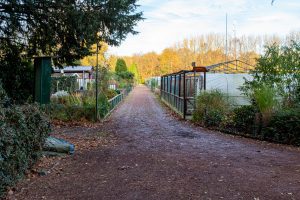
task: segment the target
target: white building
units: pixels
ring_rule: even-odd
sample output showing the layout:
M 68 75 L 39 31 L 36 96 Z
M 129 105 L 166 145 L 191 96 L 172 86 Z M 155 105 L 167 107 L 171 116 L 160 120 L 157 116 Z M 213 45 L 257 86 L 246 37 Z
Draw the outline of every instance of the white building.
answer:
M 91 66 L 67 66 L 62 69 L 61 69 L 57 67 L 54 68 L 54 72 L 53 76 L 76 76 L 77 78 L 78 88 L 76 89 L 84 90 L 88 89 L 88 83 L 90 83 L 94 82 L 93 71 L 93 67 Z

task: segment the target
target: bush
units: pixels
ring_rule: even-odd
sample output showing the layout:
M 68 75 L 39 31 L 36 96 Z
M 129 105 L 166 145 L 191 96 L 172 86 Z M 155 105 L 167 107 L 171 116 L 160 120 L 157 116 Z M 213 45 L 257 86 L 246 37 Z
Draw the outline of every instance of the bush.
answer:
M 230 109 L 230 105 L 225 95 L 221 92 L 217 90 L 211 90 L 213 91 L 209 91 L 201 93 L 197 98 L 196 103 L 196 108 L 193 114 L 193 120 L 196 122 L 200 123 L 205 126 L 218 126 L 222 121 L 223 120 Z
M 114 90 L 112 89 L 108 89 L 106 92 L 107 99 L 110 99 L 116 96 L 117 95 L 119 94 Z
M 219 126 L 223 120 L 224 116 L 225 116 L 223 112 L 219 110 L 215 109 L 211 109 L 207 111 L 203 118 L 204 125 L 208 127 Z
M 245 106 L 241 106 L 234 109 L 233 108 L 232 119 L 233 124 L 232 125 L 234 129 L 238 132 L 249 134 L 251 135 L 252 134 L 255 132 L 255 118 L 257 111 L 256 107 L 255 107 L 251 105 L 243 105 Z
M 298 107 L 299 108 L 295 108 L 284 110 L 279 111 L 275 113 L 268 124 L 262 131 L 263 135 L 265 139 L 270 140 L 276 142 L 300 146 L 300 108 Z
M 95 95 L 88 92 L 86 93 L 76 93 L 66 96 L 58 98 L 52 98 L 52 103 L 44 108 L 52 120 L 60 120 L 65 122 L 76 121 L 95 121 L 96 118 L 95 113 Z M 105 94 L 101 93 L 100 92 L 98 100 L 99 105 L 98 110 L 98 115 L 102 118 L 106 116 L 110 109 L 110 104 L 109 106 L 108 100 Z M 116 92 L 112 91 L 111 94 L 115 96 Z
M 104 94 L 100 93 L 99 96 L 99 106 L 98 113 L 101 118 L 104 118 L 110 110 L 110 105 L 107 98 Z
M 36 105 L 26 105 L 22 106 L 16 106 L 9 108 L 1 108 L 0 111 L 0 198 L 4 193 L 9 185 L 10 186 L 16 181 L 22 177 L 24 173 L 36 160 L 44 142 L 50 131 L 50 126 L 49 121 L 45 114 L 41 112 Z
M 83 106 L 73 105 L 55 104 L 51 104 L 45 107 L 47 113 L 53 121 L 54 120 L 58 120 L 66 122 L 75 121 L 94 121 L 95 119 L 95 106 Z

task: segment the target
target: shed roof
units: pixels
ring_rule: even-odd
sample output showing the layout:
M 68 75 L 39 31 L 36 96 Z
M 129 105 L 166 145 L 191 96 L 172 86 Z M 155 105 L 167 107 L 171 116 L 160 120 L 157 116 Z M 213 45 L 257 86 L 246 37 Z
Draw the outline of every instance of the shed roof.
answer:
M 54 67 L 54 72 L 57 73 L 61 73 L 63 71 L 65 73 L 69 73 L 84 72 L 82 71 L 87 72 L 92 72 L 93 70 L 93 66 L 66 66 L 62 69 L 61 69 L 58 67 Z

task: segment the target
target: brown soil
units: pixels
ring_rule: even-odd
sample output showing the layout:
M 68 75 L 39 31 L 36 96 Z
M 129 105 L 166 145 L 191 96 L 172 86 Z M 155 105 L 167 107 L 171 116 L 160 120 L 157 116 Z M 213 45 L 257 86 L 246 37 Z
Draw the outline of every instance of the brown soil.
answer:
M 8 199 L 118 199 L 126 200 L 139 199 L 250 199 L 300 199 L 300 152 L 298 148 L 253 140 L 220 133 L 200 128 L 175 118 L 159 104 L 154 95 L 144 86 L 139 86 L 130 94 L 122 104 L 103 125 L 99 124 L 93 127 L 66 127 L 56 129 L 55 135 L 59 135 L 79 145 L 79 149 L 74 156 L 52 159 L 50 164 L 44 166 L 48 171 L 47 176 L 30 177 L 18 185 L 14 192 L 10 192 Z

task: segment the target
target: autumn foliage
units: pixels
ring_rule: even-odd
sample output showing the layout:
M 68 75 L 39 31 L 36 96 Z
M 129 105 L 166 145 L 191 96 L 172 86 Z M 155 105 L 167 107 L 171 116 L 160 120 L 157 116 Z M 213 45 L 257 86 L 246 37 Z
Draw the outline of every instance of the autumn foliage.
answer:
M 256 65 L 256 59 L 264 52 L 264 46 L 274 44 L 283 44 L 289 41 L 300 39 L 300 32 L 292 32 L 283 38 L 276 35 L 248 36 L 244 35 L 237 37 L 231 37 L 229 34 L 227 50 L 228 54 L 226 59 L 225 35 L 212 33 L 206 35 L 202 35 L 185 39 L 165 49 L 160 53 L 150 52 L 143 54 L 137 54 L 130 56 L 123 57 L 126 62 L 127 66 L 136 65 L 139 76 L 138 79 L 142 82 L 151 77 L 174 72 L 186 69 L 191 69 L 191 63 L 194 62 L 201 66 L 206 66 L 230 60 L 238 59 L 252 65 Z M 118 58 L 115 56 L 111 56 L 109 60 L 110 65 L 114 67 Z

